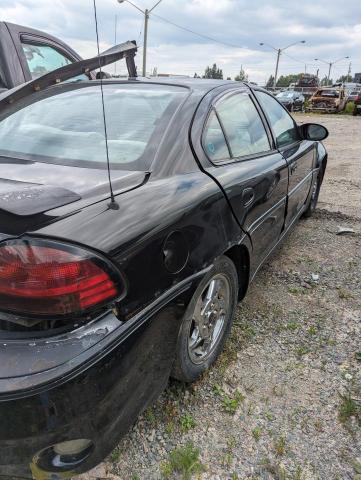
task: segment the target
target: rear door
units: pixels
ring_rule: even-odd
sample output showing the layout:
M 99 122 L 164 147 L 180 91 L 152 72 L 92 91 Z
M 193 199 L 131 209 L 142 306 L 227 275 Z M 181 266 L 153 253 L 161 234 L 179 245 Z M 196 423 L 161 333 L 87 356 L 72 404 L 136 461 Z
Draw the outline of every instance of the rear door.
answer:
M 259 264 L 278 241 L 284 222 L 288 178 L 287 163 L 280 153 L 274 148 L 270 134 L 261 112 L 257 106 L 248 87 L 227 92 L 213 102 L 204 126 L 201 143 L 208 162 L 205 171 L 216 180 L 222 188 L 227 196 L 234 214 L 242 227 L 249 235 L 253 244 L 255 264 Z
M 264 91 L 255 91 L 255 94 L 266 115 L 274 136 L 276 146 L 287 162 L 289 175 L 289 180 L 287 210 L 285 225 L 286 229 L 300 214 L 310 192 L 316 152 L 315 142 L 301 139 L 296 123 L 286 109 L 278 103 L 276 99 Z
M 63 42 L 57 38 L 40 31 L 6 22 L 0 23 L 0 78 L 3 71 L 3 82 L 8 89 L 38 77 L 65 65 L 82 59 L 76 52 Z

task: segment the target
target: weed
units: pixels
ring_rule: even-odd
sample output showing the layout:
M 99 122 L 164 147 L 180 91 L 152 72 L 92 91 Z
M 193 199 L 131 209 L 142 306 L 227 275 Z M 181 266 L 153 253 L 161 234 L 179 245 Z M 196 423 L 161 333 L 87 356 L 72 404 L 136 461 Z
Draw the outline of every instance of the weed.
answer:
M 200 452 L 198 448 L 195 448 L 193 444 L 189 441 L 185 446 L 174 449 L 169 455 L 169 460 L 161 464 L 161 471 L 163 478 L 169 479 L 173 473 L 179 474 L 182 480 L 190 480 L 193 474 L 202 473 L 205 469 L 204 465 L 199 460 L 199 456 Z
M 286 324 L 286 329 L 292 331 L 294 331 L 298 329 L 300 325 L 299 324 L 299 323 L 292 321 L 291 321 Z
M 315 326 L 311 326 L 310 328 L 309 326 L 308 333 L 310 335 L 316 335 L 318 331 L 317 327 Z
M 183 433 L 184 432 L 188 432 L 188 431 L 196 426 L 196 423 L 193 417 L 189 414 L 184 414 L 180 419 L 180 427 Z
M 262 433 L 262 429 L 259 427 L 255 427 L 252 431 L 252 435 L 255 441 L 258 442 L 260 440 Z
M 225 412 L 232 414 L 234 414 L 242 402 L 244 401 L 245 397 L 237 390 L 236 390 L 233 397 L 227 396 L 229 395 L 224 394 L 222 400 L 222 405 Z
M 359 351 L 355 353 L 355 357 L 358 362 L 361 362 L 361 351 Z
M 151 425 L 155 425 L 157 423 L 155 414 L 153 408 L 154 407 L 150 407 L 145 410 L 144 415 L 145 420 L 151 424 Z
M 361 427 L 361 407 L 356 401 L 352 399 L 350 395 L 342 395 L 341 398 L 342 400 L 339 409 L 339 419 L 342 423 L 346 423 L 351 417 L 355 417 L 355 418 Z
M 169 421 L 166 425 L 165 427 L 165 431 L 168 435 L 172 435 L 175 429 L 175 426 L 173 421 Z
M 117 463 L 120 460 L 121 454 L 122 453 L 119 447 L 116 447 L 112 452 L 110 455 L 111 460 L 113 463 Z
M 308 347 L 304 345 L 302 345 L 297 348 L 296 353 L 297 357 L 302 357 L 304 355 L 308 354 L 310 351 Z
M 304 289 L 303 289 L 300 287 L 288 287 L 288 292 L 294 295 L 296 295 L 304 293 Z
M 284 436 L 281 436 L 275 441 L 274 446 L 276 455 L 279 456 L 279 457 L 284 455 L 286 450 L 286 440 Z
M 338 293 L 340 299 L 347 299 L 345 300 L 352 298 L 352 296 L 350 292 L 342 287 L 337 287 Z

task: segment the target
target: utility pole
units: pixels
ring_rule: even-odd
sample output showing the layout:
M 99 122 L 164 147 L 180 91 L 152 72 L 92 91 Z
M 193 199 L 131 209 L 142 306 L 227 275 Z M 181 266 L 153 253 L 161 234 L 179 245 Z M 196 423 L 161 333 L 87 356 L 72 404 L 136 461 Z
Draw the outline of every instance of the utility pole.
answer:
M 295 42 L 285 47 L 281 48 L 276 48 L 269 44 L 262 42 L 258 45 L 264 46 L 263 45 L 267 46 L 271 48 L 277 52 L 276 66 L 275 71 L 274 82 L 273 87 L 275 90 L 277 82 L 278 72 L 280 57 L 283 51 L 297 44 L 301 43 L 305 43 L 305 40 L 300 40 L 302 41 Z
M 329 66 L 327 80 L 327 84 L 329 84 L 330 83 L 331 71 L 333 65 L 338 62 L 345 59 L 349 59 L 351 57 L 347 56 L 344 56 L 346 57 L 342 57 L 334 61 L 330 62 L 325 61 L 321 59 L 315 58 L 315 61 L 319 61 L 324 63 L 328 65 Z
M 162 0 L 158 0 L 152 8 L 143 10 L 131 1 L 129 0 L 118 0 L 118 3 L 122 3 L 127 2 L 139 11 L 144 15 L 144 32 L 143 51 L 143 55 L 142 76 L 145 77 L 146 75 L 147 53 L 148 28 L 149 16 L 152 11 L 157 7 Z
M 149 12 L 147 8 L 144 13 L 145 17 L 144 27 L 144 31 L 143 50 L 143 64 L 142 73 L 143 77 L 146 77 L 147 50 L 147 44 L 148 30 Z
M 117 43 L 117 15 L 115 15 L 114 33 L 114 45 L 118 44 Z M 116 63 L 118 62 L 114 62 L 114 76 L 116 73 Z
M 351 67 L 352 65 L 350 61 L 349 65 L 347 77 L 347 80 L 349 80 L 351 76 L 351 81 L 352 81 L 351 72 Z

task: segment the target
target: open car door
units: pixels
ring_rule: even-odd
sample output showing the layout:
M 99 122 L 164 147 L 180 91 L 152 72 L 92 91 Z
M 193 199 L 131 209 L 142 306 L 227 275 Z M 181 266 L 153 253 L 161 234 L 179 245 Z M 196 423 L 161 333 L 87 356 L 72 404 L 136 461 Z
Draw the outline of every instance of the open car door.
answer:
M 63 66 L 81 60 L 81 57 L 70 47 L 59 39 L 41 31 L 7 22 L 0 22 L 0 88 L 9 89 L 34 79 Z
M 98 56 L 68 64 L 50 72 L 40 77 L 0 94 L 0 116 L 4 107 L 18 101 L 27 96 L 61 82 L 83 75 L 87 75 L 91 72 L 122 59 L 125 59 L 128 71 L 130 77 L 136 77 L 137 75 L 134 58 L 137 51 L 137 46 L 135 41 L 129 41 L 115 46 L 103 52 Z

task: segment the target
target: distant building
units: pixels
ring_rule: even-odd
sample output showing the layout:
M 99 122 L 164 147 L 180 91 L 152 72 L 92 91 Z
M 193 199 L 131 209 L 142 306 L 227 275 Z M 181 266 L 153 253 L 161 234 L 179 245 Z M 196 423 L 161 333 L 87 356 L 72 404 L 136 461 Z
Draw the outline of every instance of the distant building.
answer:
M 355 73 L 354 82 L 357 83 L 361 83 L 361 73 Z

